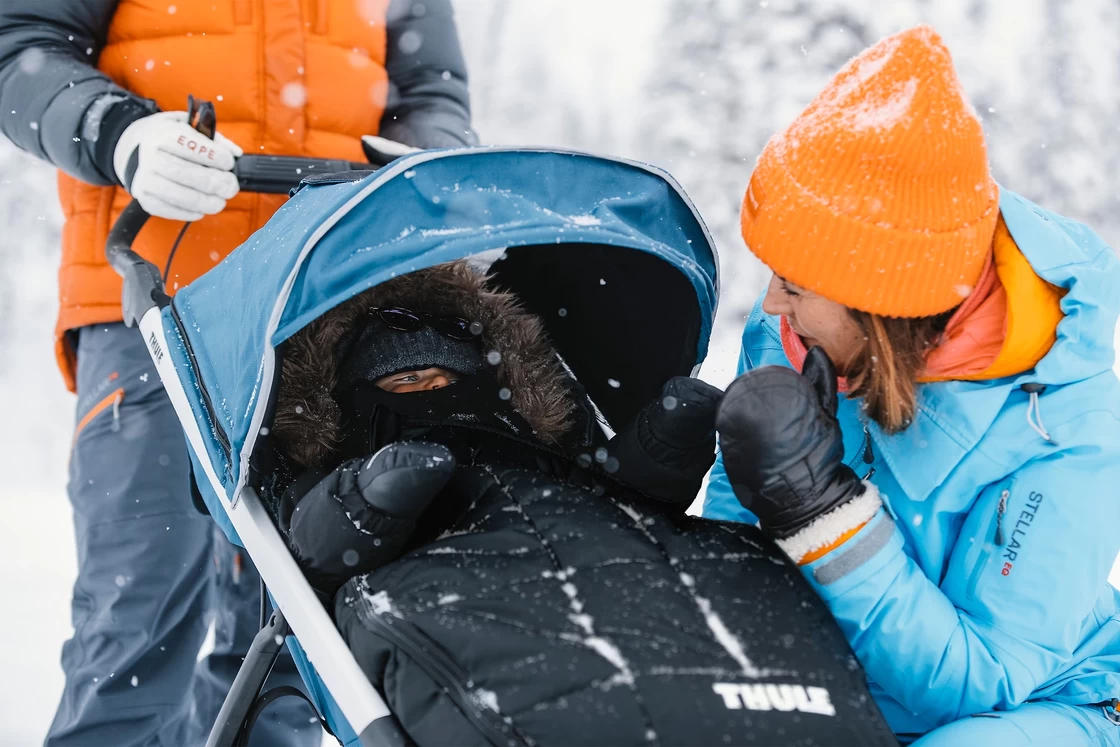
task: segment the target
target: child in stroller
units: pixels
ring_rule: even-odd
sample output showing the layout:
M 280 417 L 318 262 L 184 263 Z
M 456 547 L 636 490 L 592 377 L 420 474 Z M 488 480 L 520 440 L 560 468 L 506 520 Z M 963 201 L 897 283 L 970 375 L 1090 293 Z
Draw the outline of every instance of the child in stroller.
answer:
M 272 429 L 272 463 L 261 497 L 358 660 L 410 737 L 420 744 L 655 744 L 762 743 L 894 744 L 866 690 L 863 675 L 837 627 L 790 562 L 753 527 L 703 521 L 684 515 L 715 455 L 714 419 L 721 391 L 695 379 L 676 377 L 611 439 L 599 428 L 594 405 L 551 346 L 541 320 L 465 260 L 401 275 L 352 298 L 302 329 L 281 347 L 281 382 Z

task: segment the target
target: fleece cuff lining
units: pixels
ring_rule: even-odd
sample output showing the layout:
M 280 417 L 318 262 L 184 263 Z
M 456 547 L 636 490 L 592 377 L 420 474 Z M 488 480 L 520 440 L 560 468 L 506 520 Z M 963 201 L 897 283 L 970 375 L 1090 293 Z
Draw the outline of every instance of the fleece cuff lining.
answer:
M 877 487 L 869 482 L 865 482 L 866 489 L 863 494 L 852 499 L 816 519 L 806 527 L 790 537 L 777 540 L 778 545 L 790 558 L 799 563 L 808 554 L 826 547 L 835 542 L 846 533 L 859 527 L 871 519 L 883 504 Z

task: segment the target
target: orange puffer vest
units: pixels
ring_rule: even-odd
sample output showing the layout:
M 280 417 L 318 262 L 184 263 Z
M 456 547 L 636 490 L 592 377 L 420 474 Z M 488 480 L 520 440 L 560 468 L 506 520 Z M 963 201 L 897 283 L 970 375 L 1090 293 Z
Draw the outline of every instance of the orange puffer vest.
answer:
M 188 94 L 215 103 L 219 130 L 249 153 L 296 155 L 364 161 L 360 135 L 377 134 L 388 93 L 386 66 L 386 0 L 120 0 L 99 59 L 99 69 L 127 90 L 156 101 L 162 110 L 184 110 Z M 56 330 L 56 354 L 68 387 L 74 391 L 75 353 L 65 332 L 85 325 L 120 321 L 121 280 L 105 262 L 104 246 L 111 224 L 131 198 L 122 188 L 93 186 L 59 173 L 59 194 L 65 219 L 59 280 L 61 305 Z M 238 194 L 223 212 L 190 225 L 178 249 L 166 282 L 170 294 L 208 270 L 265 223 L 286 199 L 280 195 Z M 133 245 L 140 254 L 162 269 L 182 223 L 152 218 Z

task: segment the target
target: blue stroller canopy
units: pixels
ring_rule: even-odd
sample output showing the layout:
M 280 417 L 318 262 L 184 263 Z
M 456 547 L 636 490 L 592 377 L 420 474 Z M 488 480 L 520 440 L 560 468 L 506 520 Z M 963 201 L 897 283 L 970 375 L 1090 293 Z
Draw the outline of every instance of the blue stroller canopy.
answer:
M 275 348 L 318 316 L 356 294 L 390 278 L 434 265 L 497 250 L 503 254 L 491 267 L 497 281 L 516 291 L 530 310 L 541 315 L 562 357 L 610 422 L 621 425 L 649 400 L 670 376 L 692 373 L 706 355 L 718 294 L 716 249 L 695 208 L 672 177 L 659 169 L 631 161 L 549 150 L 473 148 L 416 153 L 368 175 L 356 172 L 307 180 L 264 227 L 218 266 L 178 293 L 162 320 L 171 354 L 205 443 L 208 457 L 231 502 L 246 482 L 252 450 L 267 432 L 268 406 L 278 381 Z M 202 487 L 209 509 L 233 541 L 239 540 L 210 491 Z

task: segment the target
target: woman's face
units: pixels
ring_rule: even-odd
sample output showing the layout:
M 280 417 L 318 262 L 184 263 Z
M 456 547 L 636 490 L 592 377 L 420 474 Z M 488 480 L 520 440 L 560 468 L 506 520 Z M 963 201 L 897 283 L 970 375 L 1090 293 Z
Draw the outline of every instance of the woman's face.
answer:
M 376 386 L 386 391 L 394 393 L 405 393 L 429 391 L 445 387 L 458 381 L 459 375 L 449 370 L 437 367 L 432 367 L 426 369 L 396 373 L 382 378 L 375 382 Z
M 774 275 L 771 280 L 763 301 L 763 309 L 767 314 L 785 316 L 793 331 L 801 337 L 807 348 L 821 346 L 833 362 L 839 374 L 844 375 L 852 361 L 866 343 L 865 337 L 845 306 L 797 286 Z

